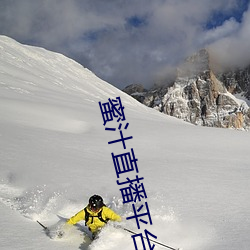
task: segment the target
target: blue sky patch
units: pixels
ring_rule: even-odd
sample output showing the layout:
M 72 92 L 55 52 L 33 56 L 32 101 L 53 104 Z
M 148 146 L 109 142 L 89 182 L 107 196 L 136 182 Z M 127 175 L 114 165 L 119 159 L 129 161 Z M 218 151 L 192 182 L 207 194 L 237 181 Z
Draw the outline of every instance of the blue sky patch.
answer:
M 134 15 L 136 16 L 132 16 L 128 18 L 127 18 L 126 22 L 127 21 L 128 26 L 137 28 L 143 26 L 145 26 L 147 22 L 147 19 L 145 17 L 141 17 Z
M 231 19 L 229 18 L 233 18 L 239 23 L 241 23 L 244 12 L 248 9 L 249 0 L 239 0 L 238 3 L 238 8 L 233 10 L 231 11 L 233 12 L 227 13 L 223 12 L 223 10 L 214 12 L 211 17 L 209 21 L 205 24 L 206 29 L 212 29 L 222 25 L 225 21 Z

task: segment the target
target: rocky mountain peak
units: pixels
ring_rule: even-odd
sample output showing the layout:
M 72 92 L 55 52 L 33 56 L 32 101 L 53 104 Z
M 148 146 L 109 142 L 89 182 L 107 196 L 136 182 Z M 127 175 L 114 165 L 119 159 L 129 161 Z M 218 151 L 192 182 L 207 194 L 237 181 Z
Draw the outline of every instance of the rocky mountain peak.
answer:
M 250 93 L 245 88 L 249 87 L 250 76 L 249 71 L 243 70 L 239 72 L 229 72 L 217 74 L 213 72 L 208 50 L 203 49 L 189 57 L 178 67 L 176 79 L 171 86 L 167 86 L 155 87 L 149 90 L 138 91 L 137 85 L 137 91 L 128 93 L 139 101 L 150 107 L 154 108 L 168 115 L 174 116 L 196 125 L 227 128 L 246 129 L 250 128 L 250 111 L 249 107 L 245 101 L 237 98 L 232 94 L 237 93 Z
M 178 67 L 177 72 L 177 77 L 193 77 L 197 75 L 207 74 L 205 73 L 210 70 L 210 65 L 209 54 L 207 50 L 206 49 L 202 49 L 193 55 L 189 57 Z

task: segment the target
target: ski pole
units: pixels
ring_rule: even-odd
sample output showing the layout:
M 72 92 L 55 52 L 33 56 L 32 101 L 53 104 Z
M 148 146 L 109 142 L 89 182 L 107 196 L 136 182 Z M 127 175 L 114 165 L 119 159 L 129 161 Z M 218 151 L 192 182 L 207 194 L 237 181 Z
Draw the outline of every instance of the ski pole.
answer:
M 43 230 L 48 230 L 48 228 L 42 224 L 42 223 L 37 220 L 37 223 L 43 227 L 45 229 Z
M 151 241 L 157 244 L 165 247 L 172 250 L 182 250 L 179 248 L 174 248 L 166 245 L 157 241 L 150 239 L 147 240 Z M 132 234 L 136 235 L 137 233 L 134 232 L 128 229 L 124 228 L 123 227 L 124 230 Z M 146 237 L 142 236 L 144 239 L 147 239 Z

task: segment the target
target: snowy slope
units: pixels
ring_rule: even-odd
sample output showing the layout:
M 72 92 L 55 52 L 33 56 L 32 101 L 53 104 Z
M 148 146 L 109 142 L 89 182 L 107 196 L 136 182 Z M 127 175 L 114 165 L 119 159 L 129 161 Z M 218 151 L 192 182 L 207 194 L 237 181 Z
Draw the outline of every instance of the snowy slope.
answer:
M 147 194 L 153 225 L 145 227 L 157 236 L 159 241 L 174 247 L 181 247 L 185 250 L 210 250 L 215 249 L 226 250 L 235 249 L 248 250 L 250 246 L 250 200 L 250 185 L 249 150 L 250 136 L 248 132 L 206 128 L 193 126 L 159 113 L 140 104 L 130 97 L 97 77 L 91 72 L 75 62 L 61 55 L 39 48 L 22 45 L 9 38 L 1 36 L 0 42 L 0 210 L 2 214 L 0 244 L 0 249 L 87 249 L 94 250 L 117 249 L 130 250 L 135 248 L 130 235 L 126 232 L 109 226 L 104 229 L 98 240 L 91 244 L 78 227 L 73 227 L 63 239 L 52 240 L 44 234 L 41 227 L 36 223 L 37 219 L 52 227 L 60 219 L 56 216 L 70 217 L 85 206 L 90 195 L 97 193 L 103 196 L 106 204 L 124 217 L 122 226 L 138 232 L 135 221 L 126 219 L 132 212 L 131 205 L 123 205 L 112 160 L 111 153 L 123 148 L 119 143 L 108 145 L 108 141 L 117 139 L 117 133 L 104 130 L 103 122 L 98 102 L 107 102 L 109 98 L 120 97 L 125 108 L 126 121 L 130 123 L 126 136 L 133 136 L 133 139 L 126 142 L 127 148 L 133 148 L 138 159 L 139 175 L 145 178 L 144 183 Z M 164 249 L 157 245 L 154 249 Z

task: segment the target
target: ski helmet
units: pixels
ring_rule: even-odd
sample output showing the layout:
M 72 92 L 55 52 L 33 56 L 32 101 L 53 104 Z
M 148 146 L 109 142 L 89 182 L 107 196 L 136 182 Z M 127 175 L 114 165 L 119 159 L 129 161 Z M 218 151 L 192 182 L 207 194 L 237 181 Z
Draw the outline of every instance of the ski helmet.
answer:
M 92 210 L 99 210 L 104 205 L 102 197 L 98 195 L 94 195 L 90 197 L 89 201 L 89 205 Z

